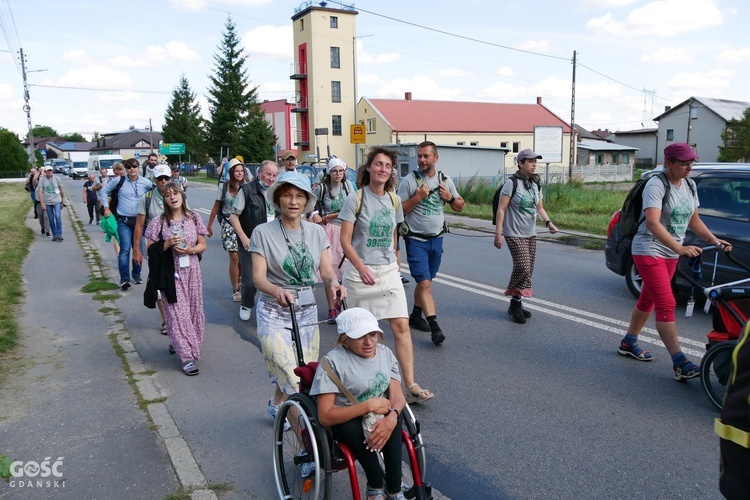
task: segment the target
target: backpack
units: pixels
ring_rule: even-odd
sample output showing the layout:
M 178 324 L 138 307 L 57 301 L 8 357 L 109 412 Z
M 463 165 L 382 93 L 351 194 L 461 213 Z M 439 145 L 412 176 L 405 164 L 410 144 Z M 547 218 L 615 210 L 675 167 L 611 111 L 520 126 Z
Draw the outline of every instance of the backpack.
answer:
M 492 208 L 492 224 L 496 226 L 496 217 L 503 185 L 500 185 L 496 191 L 493 197 Z M 512 199 L 517 190 L 518 178 L 515 174 L 509 177 L 513 184 L 511 193 L 510 198 Z M 532 177 L 532 181 L 536 184 L 539 192 L 541 193 L 541 182 L 536 177 Z
M 399 226 L 398 230 L 398 234 L 405 237 L 414 236 L 421 238 L 427 238 L 430 236 L 412 233 L 405 219 Z M 418 170 L 414 170 L 412 173 L 415 178 L 417 189 L 420 189 L 426 182 Z M 438 185 L 445 187 L 447 178 L 442 171 L 438 171 Z M 443 227 L 438 236 L 450 232 L 447 223 L 444 218 Z M 443 205 L 447 202 L 441 199 Z
M 326 193 L 330 196 L 330 192 L 327 192 L 326 176 L 323 181 L 320 185 L 321 189 L 321 193 L 319 199 L 318 197 L 316 208 L 321 216 L 325 214 L 325 199 Z M 350 193 L 349 184 L 350 184 L 348 180 L 344 179 L 342 182 L 343 189 L 347 197 Z M 361 210 L 361 196 L 359 199 L 358 209 L 357 216 Z M 394 203 L 394 207 L 396 206 Z
M 619 229 L 623 237 L 634 237 L 640 226 L 645 220 L 645 214 L 641 217 L 643 206 L 643 192 L 648 181 L 655 176 L 660 179 L 665 189 L 662 201 L 662 209 L 669 198 L 671 187 L 670 183 L 665 172 L 662 171 L 648 177 L 639 179 L 631 189 L 626 198 L 620 211 L 619 225 Z M 694 184 L 691 179 L 686 179 L 694 197 L 697 191 Z
M 124 183 L 126 176 L 122 175 L 116 187 L 110 191 L 110 198 L 109 207 L 110 211 L 113 215 L 117 216 L 118 197 L 118 193 L 120 189 Z
M 749 403 L 750 393 L 750 321 L 745 326 L 743 335 L 732 353 L 731 373 L 726 389 L 721 416 L 715 420 L 714 427 L 715 433 L 720 436 L 720 476 L 719 480 L 720 492 L 729 500 L 746 498 L 750 489 L 750 407 Z
M 356 211 L 355 212 L 355 220 L 352 226 L 356 226 L 360 216 L 363 204 L 363 195 L 364 187 L 357 191 L 357 198 L 358 198 Z M 397 213 L 400 201 L 399 197 L 395 193 L 391 191 L 387 191 L 391 198 L 395 212 Z M 346 258 L 347 257 L 343 256 L 338 266 L 340 270 Z

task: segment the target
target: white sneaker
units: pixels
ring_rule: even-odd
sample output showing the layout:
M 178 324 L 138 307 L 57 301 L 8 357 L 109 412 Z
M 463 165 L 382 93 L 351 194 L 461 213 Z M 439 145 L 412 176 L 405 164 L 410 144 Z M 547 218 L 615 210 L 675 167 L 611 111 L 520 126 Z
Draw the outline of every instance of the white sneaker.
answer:
M 252 308 L 248 308 L 244 306 L 241 306 L 239 312 L 239 316 L 241 320 L 246 321 L 250 319 L 252 311 Z
M 271 400 L 269 400 L 266 410 L 267 414 L 271 419 L 275 420 L 279 405 L 273 405 Z M 292 428 L 291 427 L 287 420 L 285 420 L 284 425 L 284 433 Z

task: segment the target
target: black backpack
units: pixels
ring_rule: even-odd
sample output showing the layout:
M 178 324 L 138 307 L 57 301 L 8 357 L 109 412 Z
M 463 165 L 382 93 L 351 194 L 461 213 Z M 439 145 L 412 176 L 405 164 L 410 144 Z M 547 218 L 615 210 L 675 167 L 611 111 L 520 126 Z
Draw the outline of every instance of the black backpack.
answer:
M 118 194 L 120 189 L 124 183 L 126 176 L 122 175 L 116 187 L 112 189 L 109 195 L 110 196 L 109 207 L 110 211 L 113 215 L 117 216 Z
M 728 500 L 747 499 L 750 491 L 750 321 L 745 326 L 743 334 L 732 354 L 732 361 L 731 372 L 726 389 L 721 416 L 715 421 L 714 430 L 720 437 L 720 474 L 719 481 L 720 491 Z
M 496 226 L 496 219 L 497 211 L 499 206 L 499 202 L 503 185 L 500 185 L 496 191 L 493 197 L 492 208 L 492 224 Z M 518 177 L 514 175 L 509 177 L 513 184 L 512 191 L 510 196 L 511 200 L 515 194 L 517 190 Z M 535 177 L 531 179 L 537 186 L 540 193 L 541 193 L 541 182 Z
M 623 237 L 628 237 L 632 238 L 637 232 L 639 227 L 645 220 L 645 214 L 641 216 L 643 208 L 643 192 L 648 181 L 655 176 L 660 179 L 664 186 L 665 191 L 662 200 L 662 210 L 669 197 L 671 186 L 665 172 L 661 171 L 653 175 L 646 178 L 642 178 L 637 181 L 626 197 L 620 212 L 619 225 L 619 230 Z M 691 179 L 686 179 L 694 197 L 697 189 Z

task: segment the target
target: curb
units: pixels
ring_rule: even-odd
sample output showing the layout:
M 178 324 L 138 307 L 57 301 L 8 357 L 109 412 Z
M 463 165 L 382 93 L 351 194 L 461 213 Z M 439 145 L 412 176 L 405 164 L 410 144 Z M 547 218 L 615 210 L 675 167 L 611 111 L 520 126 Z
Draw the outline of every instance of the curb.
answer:
M 165 403 L 167 396 L 158 385 L 157 373 L 149 373 L 142 359 L 132 343 L 122 315 L 113 300 L 101 301 L 103 307 L 110 311 L 103 313 L 109 325 L 107 331 L 116 352 L 121 353 L 121 359 L 125 368 L 127 377 L 133 381 L 133 390 L 138 400 L 143 402 L 143 407 L 147 417 L 163 441 L 179 484 L 195 500 L 218 500 L 215 492 L 209 488 L 206 480 L 187 443 L 182 436 Z M 91 278 L 105 279 L 109 277 L 109 268 L 103 266 L 99 252 L 82 229 L 81 222 L 73 205 L 67 205 L 71 226 L 89 267 Z

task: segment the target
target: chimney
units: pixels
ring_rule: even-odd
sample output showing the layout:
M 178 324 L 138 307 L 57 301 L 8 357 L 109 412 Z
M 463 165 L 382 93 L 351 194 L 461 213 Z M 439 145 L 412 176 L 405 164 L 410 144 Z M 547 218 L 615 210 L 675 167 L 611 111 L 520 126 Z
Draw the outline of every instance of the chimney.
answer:
M 670 110 L 671 108 L 671 106 L 667 106 L 669 105 L 665 106 L 665 110 L 664 111 L 666 112 Z
M 536 101 L 537 105 L 542 105 L 542 97 L 540 96 L 536 98 Z
M 405 92 L 405 100 L 410 101 L 412 101 L 412 92 Z

